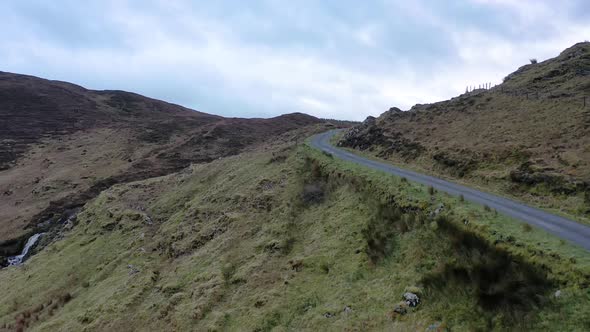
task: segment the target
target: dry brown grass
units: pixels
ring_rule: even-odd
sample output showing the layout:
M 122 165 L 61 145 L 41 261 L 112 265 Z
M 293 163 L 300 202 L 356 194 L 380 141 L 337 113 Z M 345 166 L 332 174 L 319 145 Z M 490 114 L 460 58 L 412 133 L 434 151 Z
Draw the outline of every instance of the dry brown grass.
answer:
M 590 104 L 583 108 L 582 98 L 590 93 L 590 43 L 581 43 L 563 52 L 559 57 L 536 64 L 526 65 L 507 77 L 504 83 L 490 90 L 465 94 L 451 100 L 425 105 L 415 105 L 408 113 L 393 109 L 381 115 L 373 127 L 360 127 L 362 131 L 348 139 L 345 134 L 342 145 L 365 150 L 369 153 L 396 163 L 409 165 L 433 173 L 452 177 L 470 183 L 485 186 L 504 193 L 521 197 L 534 196 L 538 203 L 549 207 L 561 199 L 558 195 L 583 195 L 584 187 L 582 183 L 590 178 Z M 582 213 L 577 202 L 567 202 L 565 209 L 574 215 Z M 540 196 L 551 201 L 542 203 Z

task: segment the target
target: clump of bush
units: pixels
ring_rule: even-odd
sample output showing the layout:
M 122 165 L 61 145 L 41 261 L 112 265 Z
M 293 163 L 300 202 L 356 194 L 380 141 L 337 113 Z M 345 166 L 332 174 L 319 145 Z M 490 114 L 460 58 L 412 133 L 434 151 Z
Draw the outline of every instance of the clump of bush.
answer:
M 329 158 L 333 158 L 333 155 L 330 153 L 325 151 L 321 151 L 323 152 L 321 153 Z
M 230 283 L 231 279 L 235 273 L 237 268 L 235 264 L 229 263 L 227 263 L 222 266 L 222 275 L 225 283 L 228 284 Z
M 528 232 L 532 231 L 532 226 L 526 223 L 525 222 L 522 226 L 524 232 Z
M 323 202 L 325 195 L 325 191 L 322 184 L 318 183 L 314 183 L 310 184 L 306 184 L 303 189 L 301 196 L 302 199 L 305 204 L 317 204 Z
M 403 214 L 400 209 L 394 206 L 383 205 L 378 207 L 376 216 L 372 218 L 363 233 L 367 246 L 365 251 L 372 263 L 379 263 L 392 252 L 395 245 L 394 239 L 397 231 L 404 231 L 396 229 L 396 226 L 401 227 L 405 225 L 403 222 Z
M 428 192 L 430 195 L 434 195 L 436 192 L 436 191 L 433 186 L 429 186 L 428 188 Z

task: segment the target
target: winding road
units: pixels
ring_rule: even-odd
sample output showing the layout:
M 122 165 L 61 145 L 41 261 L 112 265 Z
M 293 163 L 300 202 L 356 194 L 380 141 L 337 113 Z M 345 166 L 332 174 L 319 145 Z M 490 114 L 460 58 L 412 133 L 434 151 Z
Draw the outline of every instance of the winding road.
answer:
M 551 213 L 508 199 L 434 177 L 393 166 L 389 164 L 368 159 L 338 148 L 331 145 L 330 140 L 339 130 L 332 130 L 312 137 L 311 144 L 315 148 L 329 153 L 338 158 L 401 177 L 405 177 L 409 180 L 430 186 L 456 196 L 463 195 L 466 200 L 491 207 L 501 213 L 542 229 L 558 237 L 578 245 L 590 252 L 590 227 Z

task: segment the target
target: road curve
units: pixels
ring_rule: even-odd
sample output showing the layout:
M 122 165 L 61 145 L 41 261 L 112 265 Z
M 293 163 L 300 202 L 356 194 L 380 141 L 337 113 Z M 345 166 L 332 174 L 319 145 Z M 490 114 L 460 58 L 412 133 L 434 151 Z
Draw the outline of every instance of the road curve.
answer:
M 545 230 L 558 237 L 580 246 L 590 252 L 590 226 L 586 226 L 576 222 L 506 198 L 483 192 L 464 186 L 434 177 L 403 169 L 385 163 L 367 159 L 331 145 L 330 140 L 339 130 L 332 130 L 312 137 L 311 144 L 314 148 L 327 152 L 338 158 L 401 177 L 407 178 L 408 180 L 431 186 L 439 190 L 456 196 L 463 195 L 466 200 L 491 207 L 501 213 Z

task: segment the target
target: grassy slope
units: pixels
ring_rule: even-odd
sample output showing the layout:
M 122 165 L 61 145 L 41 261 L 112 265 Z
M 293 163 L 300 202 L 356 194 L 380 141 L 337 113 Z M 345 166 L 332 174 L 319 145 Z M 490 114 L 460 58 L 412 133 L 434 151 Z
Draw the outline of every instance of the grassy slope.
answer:
M 0 178 L 0 261 L 19 252 L 27 238 L 47 225 L 58 223 L 66 211 L 80 206 L 114 183 L 124 183 L 173 173 L 193 163 L 206 162 L 245 151 L 268 140 L 276 140 L 279 135 L 325 122 L 311 116 L 298 113 L 284 115 L 268 119 L 223 118 L 124 91 L 95 91 L 64 82 L 52 81 L 30 76 L 0 72 Z
M 455 126 L 446 133 L 438 129 L 439 135 L 433 135 L 424 133 L 425 137 L 437 144 L 431 148 L 433 152 L 425 154 L 416 159 L 408 159 L 395 154 L 387 154 L 383 156 L 384 149 L 377 147 L 362 151 L 355 151 L 371 157 L 380 156 L 392 163 L 424 173 L 442 177 L 457 182 L 476 187 L 502 195 L 523 201 L 586 224 L 590 223 L 585 193 L 581 191 L 570 193 L 562 193 L 553 191 L 549 185 L 539 184 L 533 186 L 521 185 L 510 180 L 510 173 L 518 168 L 526 159 L 522 151 L 521 138 L 513 139 L 517 146 L 510 146 L 501 151 L 495 151 L 491 144 L 482 143 L 472 149 L 486 151 L 492 156 L 488 159 L 477 160 L 477 165 L 465 175 L 458 175 L 455 168 L 442 165 L 431 157 L 441 151 L 450 151 L 452 159 L 467 163 L 474 158 L 473 153 L 460 146 L 455 146 L 457 142 L 471 142 L 475 141 L 473 137 L 457 137 L 455 133 L 460 133 L 463 128 L 474 128 L 473 133 L 481 133 L 480 129 L 475 129 L 473 125 L 464 122 L 477 121 L 473 119 L 466 119 L 457 121 L 453 120 Z M 547 147 L 543 157 L 535 156 L 540 163 L 552 164 L 567 159 L 567 164 L 582 165 L 572 172 L 586 171 L 590 169 L 587 164 L 590 143 L 586 142 L 590 136 L 582 135 L 583 143 L 573 143 L 579 150 L 566 151 L 553 155 L 548 151 L 552 147 Z M 517 104 L 535 112 L 544 111 L 548 113 L 553 113 L 555 109 L 550 107 L 555 105 L 536 108 L 537 102 L 510 101 L 506 100 L 502 103 L 513 105 Z M 420 137 L 420 132 L 413 129 L 414 125 L 398 121 L 395 125 L 401 127 L 408 126 L 406 130 Z M 521 113 L 517 119 L 509 121 L 513 124 L 520 124 L 530 120 L 527 114 Z M 504 114 L 497 114 L 498 119 L 484 119 L 481 125 L 500 122 L 499 118 L 510 118 Z M 447 114 L 440 117 L 462 118 L 462 114 Z M 567 141 L 567 137 L 557 140 L 550 140 L 552 145 L 559 146 L 562 139 Z M 518 128 L 503 129 L 503 134 L 510 131 L 519 132 Z M 548 137 L 546 129 L 534 129 Z M 437 119 L 433 122 L 447 123 L 448 119 Z M 588 179 L 586 174 L 575 175 L 581 179 Z M 576 122 L 579 117 L 563 117 Z M 501 96 L 495 99 L 509 99 L 511 97 Z M 559 127 L 554 123 L 550 123 L 551 128 Z M 535 127 L 541 122 L 534 119 Z M 547 167 L 559 168 L 559 166 L 552 165 Z M 555 138 L 560 133 L 552 133 Z M 551 115 L 543 114 L 545 119 Z M 425 130 L 434 129 L 427 126 Z M 544 157 L 548 161 L 540 161 Z M 512 124 L 508 127 L 517 127 Z M 451 143 L 453 146 L 444 146 Z M 467 153 L 461 156 L 463 152 Z
M 531 205 L 551 213 L 585 224 L 590 224 L 590 220 L 587 216 L 584 194 L 580 193 L 572 195 L 554 195 L 550 193 L 543 187 L 516 188 L 500 178 L 493 180 L 484 176 L 481 178 L 472 176 L 464 177 L 453 176 L 446 171 L 418 162 L 408 162 L 404 160 L 393 157 L 384 158 L 375 156 L 379 153 L 377 149 L 361 150 L 341 146 L 339 148 L 372 160 L 383 162 L 387 162 L 395 166 L 436 177 L 466 186 Z M 336 147 L 343 134 L 339 133 L 331 138 L 331 143 Z M 504 175 L 506 170 L 501 171 Z
M 0 323 L 12 328 L 25 321 L 34 330 L 261 330 L 359 330 L 376 329 L 422 330 L 435 323 L 456 330 L 522 328 L 542 328 L 589 329 L 590 298 L 587 292 L 590 259 L 585 252 L 532 229 L 524 233 L 518 223 L 442 194 L 429 195 L 427 188 L 345 163 L 304 147 L 283 146 L 227 158 L 190 168 L 178 174 L 112 187 L 86 206 L 73 230 L 20 267 L 0 270 L 0 283 L 6 285 L 0 305 Z M 391 314 L 407 286 L 422 286 L 422 304 L 403 317 Z M 444 216 L 431 220 L 427 214 L 442 202 L 446 205 Z M 489 278 L 481 278 L 484 266 L 496 267 Z M 509 302 L 496 303 L 491 294 L 502 294 Z M 558 287 L 565 294 L 556 300 L 550 296 Z M 522 296 L 520 305 L 514 296 Z M 352 312 L 343 312 L 348 305 Z

